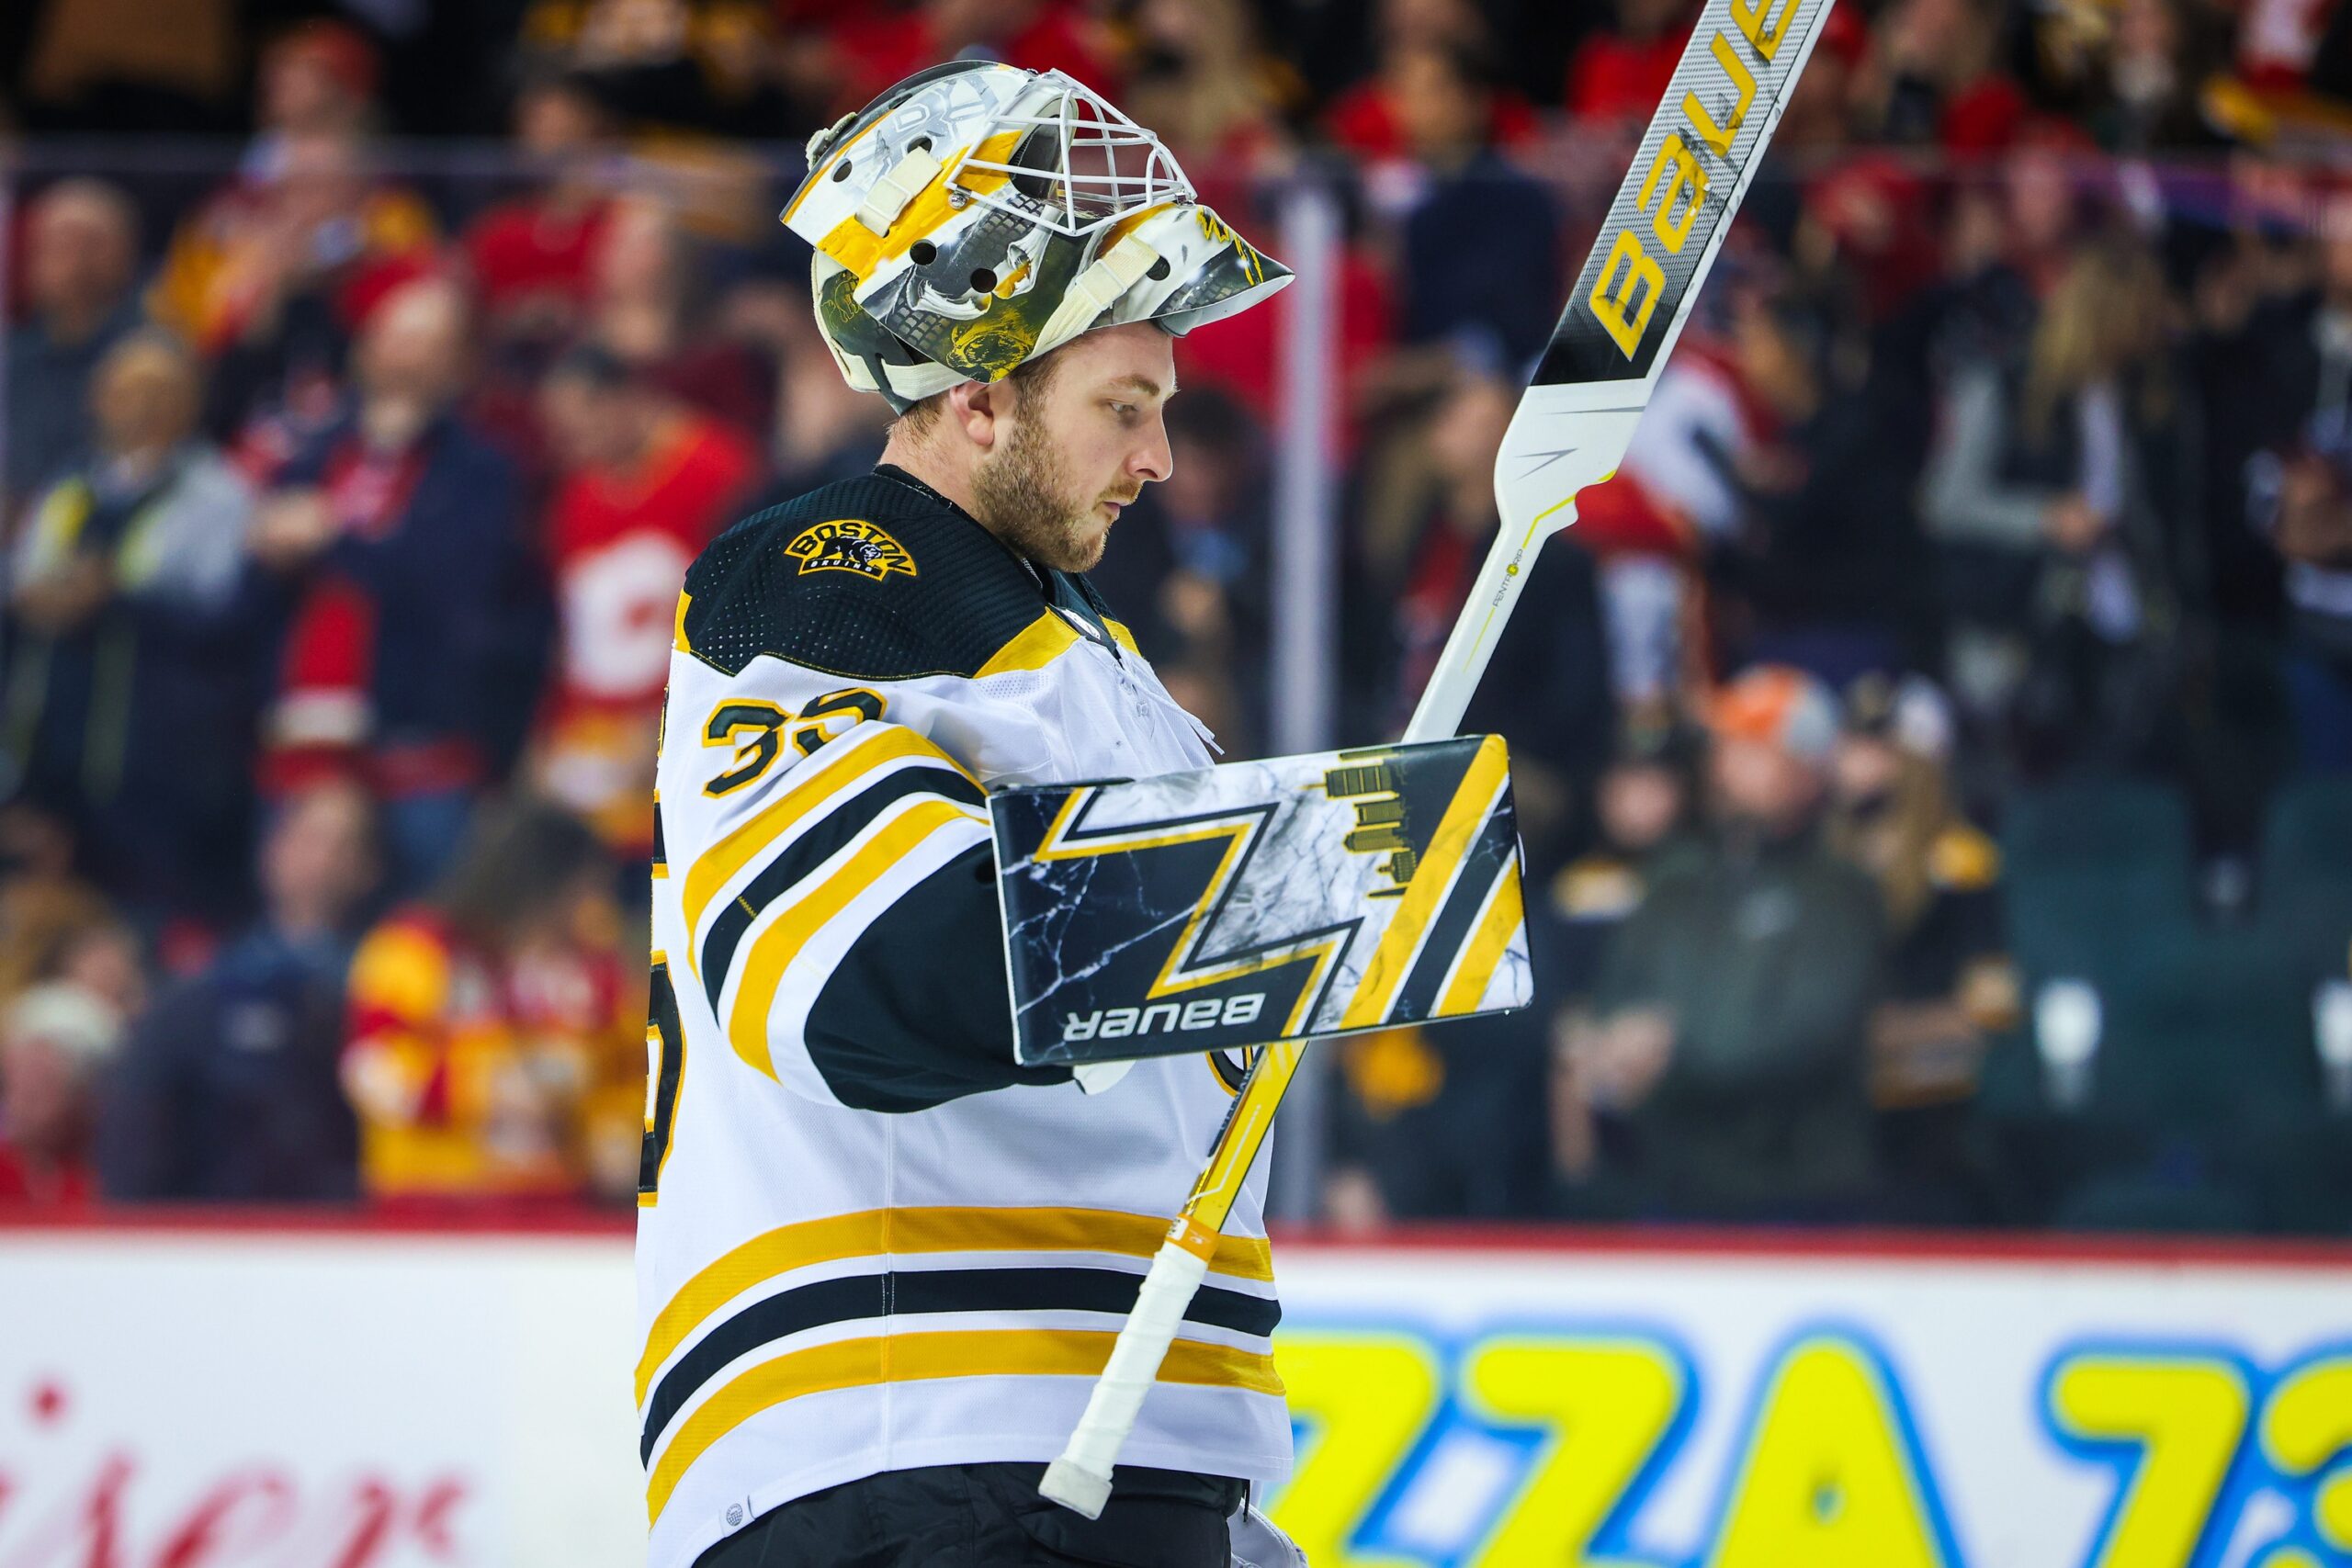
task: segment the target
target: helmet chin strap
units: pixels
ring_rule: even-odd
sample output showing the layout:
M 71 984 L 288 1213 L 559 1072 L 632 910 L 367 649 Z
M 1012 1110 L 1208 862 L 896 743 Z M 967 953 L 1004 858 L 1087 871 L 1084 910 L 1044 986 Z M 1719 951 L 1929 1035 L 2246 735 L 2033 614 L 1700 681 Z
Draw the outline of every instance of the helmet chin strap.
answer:
M 922 400 L 901 396 L 891 385 L 887 366 L 877 354 L 867 353 L 861 357 L 876 385 L 876 389 L 889 405 L 895 414 L 904 414 Z

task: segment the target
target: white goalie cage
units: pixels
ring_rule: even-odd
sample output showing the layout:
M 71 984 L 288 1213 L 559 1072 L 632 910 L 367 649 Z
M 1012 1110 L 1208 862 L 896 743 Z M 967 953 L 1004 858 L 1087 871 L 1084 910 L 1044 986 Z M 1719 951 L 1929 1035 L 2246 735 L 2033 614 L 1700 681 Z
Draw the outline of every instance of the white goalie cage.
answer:
M 978 139 L 980 145 L 1009 131 L 1021 133 L 1010 157 L 1000 162 L 967 155 L 958 166 L 952 185 L 967 197 L 1075 238 L 1092 233 L 1129 214 L 1173 201 L 1196 198 L 1192 184 L 1157 134 L 1135 122 L 1100 96 L 1060 71 L 1043 72 L 1013 106 L 999 113 Z M 968 175 L 983 171 L 1006 177 L 978 189 L 966 181 Z

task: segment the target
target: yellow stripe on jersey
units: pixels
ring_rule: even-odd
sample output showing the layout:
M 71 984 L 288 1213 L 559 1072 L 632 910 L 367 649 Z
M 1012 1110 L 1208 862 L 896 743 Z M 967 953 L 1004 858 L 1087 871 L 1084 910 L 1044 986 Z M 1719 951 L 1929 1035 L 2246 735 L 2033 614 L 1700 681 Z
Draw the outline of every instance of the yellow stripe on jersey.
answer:
M 1117 1338 L 1115 1332 L 1080 1330 L 976 1330 L 903 1334 L 847 1340 L 790 1352 L 756 1365 L 719 1389 L 682 1424 L 648 1476 L 649 1519 L 657 1520 L 687 1469 L 730 1431 L 768 1408 L 810 1393 L 881 1383 L 977 1376 L 1099 1376 Z M 1283 1392 L 1271 1356 L 1181 1338 L 1173 1342 L 1157 1374 L 1159 1382 L 1235 1388 L 1276 1397 Z
M 945 1253 L 968 1250 L 1012 1251 L 1098 1251 L 1148 1258 L 1156 1254 L 1168 1231 L 1167 1218 L 1091 1209 L 906 1208 L 882 1212 L 891 1216 L 885 1251 L 906 1253 Z M 1271 1246 L 1263 1237 L 1224 1236 L 1211 1267 L 1217 1271 L 1266 1283 L 1272 1280 Z
M 1405 977 L 1419 938 L 1441 905 L 1453 874 L 1476 841 L 1507 775 L 1507 752 L 1500 736 L 1486 737 L 1440 823 L 1340 1021 L 1342 1028 L 1364 1027 L 1382 1021 Z
M 769 1280 L 816 1264 L 883 1254 L 1086 1251 L 1149 1258 L 1167 1237 L 1166 1218 L 1095 1209 L 944 1206 L 867 1210 L 774 1228 L 733 1248 L 695 1273 L 655 1318 L 636 1374 L 636 1399 L 642 1405 L 659 1369 L 699 1326 L 735 1297 Z M 1223 1235 L 1210 1267 L 1218 1272 L 1264 1282 L 1272 1280 L 1271 1248 L 1264 1238 Z
M 960 820 L 986 828 L 989 817 L 967 807 L 933 797 L 920 800 L 899 815 L 839 866 L 790 905 L 749 944 L 726 1031 L 738 1056 L 771 1079 L 776 1077 L 768 1039 L 768 1018 L 786 970 L 823 926 L 939 829 Z
M 1439 998 L 1437 1012 L 1441 1015 L 1473 1012 L 1484 994 L 1523 918 L 1522 890 L 1513 866 L 1507 862 L 1498 875 L 1498 881 L 1468 942 L 1459 965 Z
M 1049 610 L 1043 613 L 995 653 L 976 671 L 975 679 L 1012 671 L 1042 670 L 1080 641 L 1080 633 L 1060 615 Z
M 1140 650 L 1130 628 L 1123 623 L 1115 619 L 1105 617 L 1104 624 L 1115 640 L 1129 652 L 1140 655 Z
M 869 738 L 860 739 L 858 725 L 820 750 L 807 766 L 814 770 L 699 856 L 686 872 L 682 897 L 685 931 L 695 933 L 712 899 L 740 871 L 814 811 L 888 762 L 911 756 L 940 761 L 972 777 L 954 758 L 918 732 L 897 725 L 875 726 Z M 689 943 L 689 962 L 699 964 Z

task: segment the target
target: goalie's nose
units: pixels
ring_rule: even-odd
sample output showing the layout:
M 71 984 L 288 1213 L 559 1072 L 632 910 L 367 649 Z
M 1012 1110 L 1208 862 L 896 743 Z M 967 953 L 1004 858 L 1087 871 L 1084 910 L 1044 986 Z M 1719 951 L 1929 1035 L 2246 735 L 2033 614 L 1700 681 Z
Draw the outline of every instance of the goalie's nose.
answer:
M 1147 417 L 1143 439 L 1130 457 L 1126 471 L 1142 483 L 1161 482 L 1171 477 L 1174 468 L 1172 446 L 1166 429 L 1164 415 L 1159 408 L 1154 408 Z

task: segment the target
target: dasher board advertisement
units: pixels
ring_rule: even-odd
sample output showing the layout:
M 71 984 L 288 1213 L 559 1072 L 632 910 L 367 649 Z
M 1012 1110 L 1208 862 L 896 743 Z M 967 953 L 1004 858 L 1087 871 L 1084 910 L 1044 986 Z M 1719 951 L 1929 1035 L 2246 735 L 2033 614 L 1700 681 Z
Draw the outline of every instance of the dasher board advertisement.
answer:
M 2352 1561 L 2352 1248 L 2018 1244 L 1922 1239 L 1793 1245 L 1738 1235 L 1649 1238 L 1506 1234 L 1404 1247 L 1276 1246 L 1284 1320 L 1275 1348 L 1298 1436 L 1298 1468 L 1272 1507 L 1320 1568 L 2330 1568 Z M 637 1568 L 644 1557 L 644 1478 L 635 1457 L 630 1241 L 619 1225 L 578 1235 L 459 1235 L 250 1226 L 33 1228 L 0 1225 L 0 1568 Z
M 1275 1512 L 1320 1568 L 1593 1565 L 1638 1568 L 2319 1568 L 2352 1560 L 2352 1251 L 2186 1255 L 2167 1249 L 1984 1250 L 1966 1242 L 1781 1252 L 1728 1240 L 1719 1247 L 1577 1255 L 1535 1250 L 1276 1251 L 1286 1316 L 1276 1355 L 1299 1434 L 1299 1465 Z

